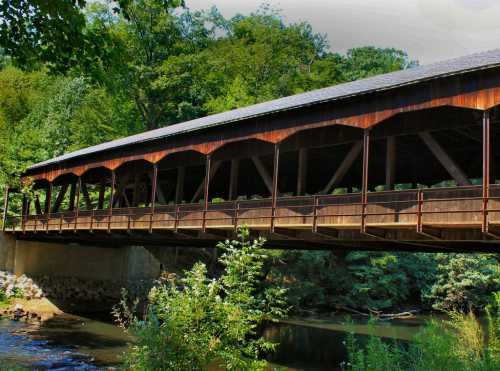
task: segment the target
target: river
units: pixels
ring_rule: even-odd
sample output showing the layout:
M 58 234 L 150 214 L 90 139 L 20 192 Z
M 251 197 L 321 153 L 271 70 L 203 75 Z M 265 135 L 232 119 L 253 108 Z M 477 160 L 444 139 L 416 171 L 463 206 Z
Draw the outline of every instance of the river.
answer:
M 40 326 L 6 319 L 0 319 L 0 369 L 11 368 L 22 368 L 46 370 L 104 370 L 113 369 L 119 365 L 120 356 L 127 350 L 128 338 L 120 329 L 109 323 L 76 316 L 62 315 L 47 321 Z M 346 333 L 352 329 L 361 336 L 368 334 L 370 330 L 365 320 L 356 320 L 351 327 L 345 324 L 345 317 L 333 317 L 326 319 L 290 319 L 265 330 L 266 336 L 280 342 L 280 347 L 272 359 L 273 364 L 291 370 L 318 371 L 338 369 L 339 363 L 344 360 L 346 355 L 343 343 Z M 376 335 L 406 341 L 411 339 L 428 317 L 419 316 L 415 318 L 378 323 L 372 328 Z

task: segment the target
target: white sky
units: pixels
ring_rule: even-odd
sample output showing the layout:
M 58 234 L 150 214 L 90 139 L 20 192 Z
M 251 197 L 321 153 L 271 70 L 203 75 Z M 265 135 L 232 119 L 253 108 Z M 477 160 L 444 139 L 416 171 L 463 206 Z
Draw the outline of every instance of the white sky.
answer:
M 344 52 L 347 48 L 370 45 L 381 47 L 395 47 L 407 51 L 410 58 L 419 60 L 423 64 L 490 49 L 500 48 L 500 0 L 267 0 L 268 3 L 281 10 L 287 22 L 308 21 L 316 32 L 326 33 L 332 50 Z M 262 0 L 186 0 L 187 6 L 192 9 L 206 9 L 216 5 L 225 17 L 230 17 L 237 13 L 247 14 L 256 9 Z

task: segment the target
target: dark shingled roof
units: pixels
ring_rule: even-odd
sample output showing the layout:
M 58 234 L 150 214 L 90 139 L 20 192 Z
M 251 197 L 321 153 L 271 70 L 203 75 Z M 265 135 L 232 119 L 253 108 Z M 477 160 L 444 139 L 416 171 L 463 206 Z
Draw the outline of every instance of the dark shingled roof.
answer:
M 278 99 L 254 105 L 204 117 L 154 130 L 112 141 L 93 146 L 62 155 L 46 161 L 38 163 L 29 168 L 32 169 L 62 162 L 67 160 L 129 145 L 146 142 L 206 128 L 235 122 L 281 111 L 289 110 L 321 103 L 394 88 L 405 85 L 414 84 L 426 80 L 500 66 L 500 49 L 496 49 L 449 60 L 421 66 L 342 84 Z

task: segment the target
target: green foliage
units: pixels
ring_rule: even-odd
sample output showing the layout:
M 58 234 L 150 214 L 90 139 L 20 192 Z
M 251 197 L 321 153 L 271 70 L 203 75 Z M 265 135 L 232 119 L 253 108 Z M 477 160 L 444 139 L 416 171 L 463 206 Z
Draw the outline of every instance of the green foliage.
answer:
M 359 344 L 353 334 L 348 336 L 347 346 L 349 354 L 349 361 L 344 368 L 348 370 L 364 371 L 381 370 L 404 370 L 425 371 L 430 370 L 457 371 L 474 370 L 491 371 L 500 369 L 500 354 L 498 347 L 500 340 L 500 297 L 498 293 L 494 295 L 494 302 L 490 305 L 488 320 L 485 331 L 472 312 L 465 314 L 461 312 L 450 312 L 451 320 L 444 322 L 430 321 L 409 345 L 390 344 L 378 337 L 371 335 L 365 348 Z
M 126 359 L 127 366 L 135 370 L 203 370 L 209 365 L 218 364 L 228 370 L 264 370 L 267 363 L 259 358 L 263 355 L 274 350 L 276 345 L 261 337 L 259 330 L 266 321 L 275 321 L 285 316 L 286 312 L 284 297 L 286 291 L 276 285 L 267 285 L 262 271 L 268 255 L 262 248 L 264 240 L 260 239 L 250 242 L 248 229 L 239 229 L 238 240 L 221 242 L 217 247 L 224 252 L 219 261 L 224 268 L 222 275 L 214 280 L 207 277 L 207 267 L 199 262 L 179 281 L 172 281 L 167 285 L 155 288 L 150 292 L 148 311 L 143 321 L 133 317 L 128 321 L 120 320 L 137 339 Z M 126 309 L 125 316 L 130 318 L 131 312 Z
M 289 289 L 289 300 L 296 310 L 307 309 L 331 310 L 338 307 L 347 307 L 365 310 L 370 309 L 381 310 L 409 304 L 418 304 L 421 292 L 428 290 L 430 285 L 434 282 L 434 271 L 435 263 L 432 255 L 428 254 L 382 253 L 353 251 L 349 253 L 334 253 L 322 251 L 294 251 L 283 253 L 282 257 L 286 264 L 276 266 L 272 273 L 284 282 Z
M 0 43 L 15 60 L 25 66 L 34 67 L 40 62 L 47 62 L 60 69 L 74 64 L 76 53 L 86 44 L 83 32 L 85 25 L 85 18 L 80 10 L 85 4 L 85 0 L 5 0 L 0 3 Z
M 3 289 L 0 289 L 0 304 L 5 303 L 8 301 L 8 297 L 6 293 Z
M 489 300 L 490 293 L 496 291 L 500 290 L 500 271 L 498 257 L 494 255 L 480 254 L 438 254 L 435 259 L 438 263 L 436 276 L 434 284 L 424 293 L 425 299 L 431 302 L 434 309 L 447 310 L 461 309 L 462 310 L 480 310 L 485 307 Z

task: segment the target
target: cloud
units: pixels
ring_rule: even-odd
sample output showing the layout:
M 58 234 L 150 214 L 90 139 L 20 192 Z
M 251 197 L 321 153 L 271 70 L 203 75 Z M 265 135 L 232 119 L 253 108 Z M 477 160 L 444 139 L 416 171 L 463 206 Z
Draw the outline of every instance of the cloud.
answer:
M 456 30 L 464 33 L 479 32 L 490 30 L 499 30 L 500 6 L 500 1 L 496 0 L 418 0 L 418 6 L 422 15 L 427 19 L 437 26 L 445 30 Z

